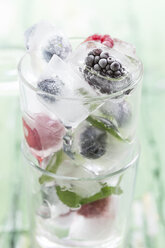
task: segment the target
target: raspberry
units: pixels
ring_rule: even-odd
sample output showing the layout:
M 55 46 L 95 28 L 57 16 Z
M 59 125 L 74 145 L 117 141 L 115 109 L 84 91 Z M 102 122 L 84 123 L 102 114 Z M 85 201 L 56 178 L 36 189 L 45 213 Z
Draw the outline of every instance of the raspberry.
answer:
M 42 145 L 41 144 L 39 135 L 36 129 L 37 128 L 31 129 L 30 127 L 26 122 L 24 119 L 22 119 L 23 123 L 24 131 L 24 135 L 27 142 L 29 146 L 30 147 L 37 150 L 41 150 L 42 149 Z
M 95 34 L 93 35 L 88 37 L 85 41 L 85 42 L 88 41 L 98 41 L 111 48 L 112 48 L 114 44 L 113 39 L 109 36 L 111 35 L 101 35 Z
M 105 199 L 101 199 L 94 202 L 82 205 L 80 209 L 79 209 L 77 213 L 80 215 L 81 215 L 87 218 L 91 218 L 96 217 L 103 216 L 103 215 L 106 211 L 108 208 L 109 202 L 109 198 L 103 198 Z
M 57 120 L 53 120 L 49 118 L 51 117 L 41 114 L 37 114 L 34 118 L 28 119 L 23 119 L 24 135 L 27 143 L 29 147 L 34 149 L 35 151 L 36 149 L 35 155 L 38 159 L 39 156 L 41 159 L 41 155 L 40 151 L 42 151 L 46 150 L 50 148 L 55 152 L 59 149 L 60 149 L 62 143 L 62 139 L 65 133 L 65 131 L 64 126 Z M 51 154 L 47 154 L 47 156 L 49 155 Z

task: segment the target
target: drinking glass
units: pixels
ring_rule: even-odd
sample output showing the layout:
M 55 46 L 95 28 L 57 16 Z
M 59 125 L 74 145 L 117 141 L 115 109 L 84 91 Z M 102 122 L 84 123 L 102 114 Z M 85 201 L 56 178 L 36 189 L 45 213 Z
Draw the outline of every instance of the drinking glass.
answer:
M 61 97 L 43 91 L 37 86 L 44 72 L 36 73 L 37 60 L 30 53 L 26 53 L 21 60 L 18 67 L 23 128 L 24 132 L 24 139 L 22 145 L 23 154 L 29 186 L 29 190 L 33 194 L 35 209 L 35 218 L 36 227 L 34 233 L 36 244 L 43 248 L 54 247 L 118 247 L 123 244 L 128 220 L 128 216 L 133 192 L 139 153 L 139 148 L 136 134 L 143 68 L 138 58 L 127 56 L 127 60 L 133 69 L 131 77 L 126 74 L 118 85 L 118 90 L 115 90 L 116 81 L 108 82 L 112 85 L 111 94 L 94 94 L 87 82 L 87 86 L 76 88 L 76 94 L 66 95 Z M 82 64 L 77 73 L 68 69 L 67 65 L 59 61 L 58 68 L 60 76 L 64 81 L 63 86 L 75 82 L 84 82 L 83 73 L 84 69 Z M 105 82 L 105 78 L 94 76 L 97 84 Z

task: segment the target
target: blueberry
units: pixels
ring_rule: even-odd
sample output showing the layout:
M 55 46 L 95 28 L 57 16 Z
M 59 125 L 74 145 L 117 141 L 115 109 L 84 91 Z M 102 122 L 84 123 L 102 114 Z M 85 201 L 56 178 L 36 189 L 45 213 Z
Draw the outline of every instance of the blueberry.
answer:
M 117 62 L 113 62 L 110 66 L 111 70 L 114 71 L 118 71 L 120 68 L 120 64 Z
M 97 159 L 104 155 L 106 151 L 106 143 L 107 135 L 105 131 L 99 129 L 92 126 L 88 126 L 82 134 L 81 132 L 80 138 L 80 142 L 81 154 L 87 158 L 92 159 Z
M 107 60 L 105 59 L 100 59 L 99 62 L 99 64 L 101 68 L 105 68 L 107 64 Z
M 97 64 L 94 65 L 94 70 L 96 71 L 100 71 L 101 69 L 101 67 Z
M 58 77 L 51 79 L 46 79 L 42 81 L 38 82 L 38 83 L 37 87 L 39 91 L 44 92 L 49 94 L 44 94 L 38 93 L 38 95 L 40 95 L 45 100 L 50 103 L 53 102 L 51 103 L 55 102 L 56 99 L 55 96 L 61 95 L 62 87 L 64 84 Z M 52 95 L 49 95 L 50 94 Z
M 46 46 L 43 47 L 43 56 L 47 63 L 48 62 L 49 62 L 53 55 L 55 54 L 61 58 L 62 59 L 66 59 L 66 58 L 69 54 L 71 51 L 71 46 L 69 42 L 66 38 L 62 36 L 56 35 L 56 36 L 52 38 L 47 42 Z

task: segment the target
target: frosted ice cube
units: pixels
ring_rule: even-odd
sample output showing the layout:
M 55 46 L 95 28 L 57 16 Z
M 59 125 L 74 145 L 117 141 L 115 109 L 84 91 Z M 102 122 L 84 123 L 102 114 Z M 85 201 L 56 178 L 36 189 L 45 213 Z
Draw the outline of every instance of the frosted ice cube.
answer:
M 83 179 L 81 180 L 69 180 L 63 179 L 65 180 L 60 179 L 56 179 L 56 183 L 62 188 L 64 188 L 73 192 L 84 198 L 89 197 L 97 193 L 101 190 L 102 187 L 99 182 L 98 182 L 94 180 L 91 180 L 95 178 L 95 174 L 82 167 L 75 165 L 73 160 L 65 160 L 58 169 L 57 174 L 58 175 L 69 177 L 74 177 Z M 89 178 L 89 180 L 85 180 L 84 182 L 83 178 Z
M 111 48 L 108 47 L 98 42 L 91 41 L 80 44 L 77 48 L 71 55 L 68 59 L 69 63 L 70 63 L 76 66 L 78 72 L 82 75 L 91 86 L 97 90 L 97 93 L 109 94 L 117 92 L 122 90 L 130 86 L 139 74 L 139 70 L 141 65 L 140 61 L 136 58 L 129 57 L 128 55 L 123 53 L 119 50 L 115 49 L 115 47 Z M 85 65 L 85 61 L 87 56 L 93 49 L 101 49 L 102 51 L 107 53 L 117 61 L 121 63 L 123 68 L 125 69 L 125 75 L 122 76 L 118 78 L 113 78 L 109 76 L 103 76 L 93 69 L 90 69 L 90 67 Z
M 127 125 L 130 120 L 132 116 L 132 111 L 131 106 L 129 102 L 123 99 L 119 98 L 120 99 L 115 99 L 107 100 L 104 105 L 100 109 L 103 114 L 107 116 L 107 118 L 109 118 L 115 123 L 116 121 L 116 125 L 119 127 L 122 127 L 126 125 Z
M 101 216 L 97 217 L 87 218 L 83 216 L 79 215 L 75 215 L 74 221 L 71 226 L 70 231 L 70 236 L 72 239 L 76 239 L 95 240 L 100 240 L 108 238 L 110 238 L 110 235 L 114 236 L 115 232 L 114 227 L 114 222 L 116 218 L 116 207 L 117 209 L 116 202 L 116 197 L 111 197 L 109 206 L 105 214 L 104 211 Z
M 72 48 L 70 43 L 67 37 L 54 26 L 47 22 L 43 21 L 39 23 L 34 25 L 28 29 L 25 33 L 25 40 L 26 46 L 31 56 L 32 64 L 35 74 L 39 75 L 44 69 L 45 65 L 49 62 L 53 55 L 55 54 L 61 58 L 62 59 L 66 59 L 71 52 Z
M 74 51 L 72 51 L 72 53 L 68 56 L 67 61 L 76 68 L 78 72 L 80 72 L 80 68 L 83 68 L 84 67 L 84 63 L 87 55 L 90 51 L 92 49 L 96 48 L 96 42 L 90 41 L 91 42 L 86 42 L 82 43 L 78 46 L 76 47 Z
M 85 119 L 87 118 L 87 116 L 99 106 L 103 104 L 101 100 L 98 104 L 92 102 L 92 97 L 96 97 L 96 93 L 88 84 L 85 80 L 81 79 L 71 66 L 63 61 L 57 56 L 55 54 L 46 67 L 44 72 L 41 76 L 38 83 L 39 88 L 38 89 L 38 99 L 53 113 L 58 116 L 65 126 L 75 127 Z M 40 86 L 43 81 L 45 85 Z

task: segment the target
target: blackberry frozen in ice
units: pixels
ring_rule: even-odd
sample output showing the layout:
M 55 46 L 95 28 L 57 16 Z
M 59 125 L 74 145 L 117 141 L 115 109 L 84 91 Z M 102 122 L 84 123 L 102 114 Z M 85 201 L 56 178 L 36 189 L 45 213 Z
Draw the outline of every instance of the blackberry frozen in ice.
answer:
M 48 93 L 49 94 L 44 94 L 38 93 L 38 95 L 39 95 L 46 101 L 51 103 L 55 102 L 56 98 L 56 96 L 60 96 L 62 91 L 62 88 L 64 84 L 60 78 L 56 76 L 55 78 L 46 79 L 38 82 L 38 90 L 44 93 Z
M 125 79 L 125 78 L 128 73 L 128 72 L 121 62 L 119 61 L 114 57 L 109 54 L 110 53 L 99 48 L 96 48 L 89 52 L 85 60 L 85 62 L 84 77 L 89 84 L 93 87 L 97 89 L 99 89 L 100 92 L 104 94 L 110 94 L 114 92 L 115 92 L 114 84 L 119 84 L 119 81 L 123 81 L 123 85 L 124 87 L 124 83 L 123 79 Z
M 106 141 L 107 135 L 105 131 L 99 129 L 92 126 L 88 126 L 81 134 L 80 140 L 81 154 L 87 158 L 92 159 L 97 159 L 101 157 L 105 154 L 106 150 Z
M 49 62 L 53 55 L 55 54 L 61 58 L 62 60 L 66 59 L 71 51 L 71 46 L 68 40 L 64 36 L 60 35 L 54 35 L 53 37 L 48 40 L 46 45 L 43 48 L 43 56 L 46 61 Z

